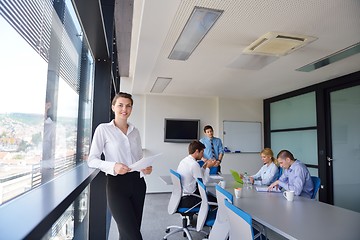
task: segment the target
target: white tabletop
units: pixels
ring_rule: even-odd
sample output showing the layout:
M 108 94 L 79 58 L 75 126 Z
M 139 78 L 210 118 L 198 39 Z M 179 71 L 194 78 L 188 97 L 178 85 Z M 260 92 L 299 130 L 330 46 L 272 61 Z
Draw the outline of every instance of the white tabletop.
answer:
M 234 205 L 249 213 L 254 220 L 281 235 L 289 239 L 324 239 L 328 240 L 333 239 L 360 239 L 360 213 L 341 208 L 311 199 L 295 196 L 294 201 L 290 202 L 283 197 L 282 193 L 268 192 L 256 192 L 255 188 L 248 189 L 244 188 L 241 198 L 234 198 Z M 226 189 L 234 195 L 233 186 L 234 181 L 231 178 L 224 176 L 227 182 Z
M 167 185 L 172 185 L 172 180 L 170 175 L 166 175 L 164 176 L 160 176 L 160 179 Z

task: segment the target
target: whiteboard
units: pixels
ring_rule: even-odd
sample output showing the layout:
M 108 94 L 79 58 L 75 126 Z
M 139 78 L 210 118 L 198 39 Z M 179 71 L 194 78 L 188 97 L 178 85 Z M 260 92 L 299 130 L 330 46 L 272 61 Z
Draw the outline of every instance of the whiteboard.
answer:
M 232 152 L 251 153 L 260 153 L 262 144 L 262 139 L 261 122 L 232 121 L 223 121 L 223 135 L 224 147 L 226 147 Z

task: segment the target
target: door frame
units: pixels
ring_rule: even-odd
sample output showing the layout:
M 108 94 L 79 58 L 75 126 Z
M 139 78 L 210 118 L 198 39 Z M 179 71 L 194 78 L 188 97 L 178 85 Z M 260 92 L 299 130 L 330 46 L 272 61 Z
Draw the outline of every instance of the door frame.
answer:
M 270 104 L 274 102 L 301 95 L 306 93 L 315 91 L 316 97 L 317 134 L 318 138 L 317 140 L 318 146 L 318 172 L 321 179 L 321 188 L 319 191 L 319 201 L 331 204 L 334 202 L 333 191 L 332 168 L 328 168 L 328 163 L 326 157 L 328 156 L 332 157 L 331 142 L 332 144 L 331 135 L 330 108 L 330 92 L 343 89 L 354 86 L 360 85 L 360 71 L 353 73 L 330 80 L 280 95 L 263 100 L 264 120 L 264 146 L 271 147 L 270 114 Z
M 353 87 L 360 85 L 360 78 L 359 81 L 350 82 L 335 86 L 325 89 L 325 115 L 326 115 L 325 119 L 326 139 L 326 155 L 324 161 L 326 162 L 325 166 L 326 170 L 325 171 L 328 184 L 327 193 L 327 199 L 328 199 L 327 203 L 334 205 L 334 200 L 333 177 L 333 164 L 331 164 L 331 167 L 328 167 L 328 162 L 327 157 L 331 158 L 332 160 L 333 156 L 332 142 L 331 115 L 331 109 L 330 94 L 333 92 Z

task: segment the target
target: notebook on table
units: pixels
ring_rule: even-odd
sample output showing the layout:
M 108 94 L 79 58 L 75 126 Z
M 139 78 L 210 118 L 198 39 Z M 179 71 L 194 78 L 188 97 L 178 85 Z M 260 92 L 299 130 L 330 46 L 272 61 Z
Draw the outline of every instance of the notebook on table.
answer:
M 268 190 L 268 186 L 256 186 L 255 188 L 257 192 L 276 192 L 281 193 L 281 190 L 279 188 L 275 188 L 275 187 L 270 190 Z

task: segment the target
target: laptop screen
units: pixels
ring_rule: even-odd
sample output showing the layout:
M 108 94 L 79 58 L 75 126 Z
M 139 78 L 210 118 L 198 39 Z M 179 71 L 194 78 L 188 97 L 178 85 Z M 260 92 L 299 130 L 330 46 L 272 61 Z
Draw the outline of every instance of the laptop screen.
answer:
M 234 170 L 230 170 L 231 173 L 235 181 L 239 183 L 243 183 L 242 178 L 241 180 L 240 176 L 238 172 Z

